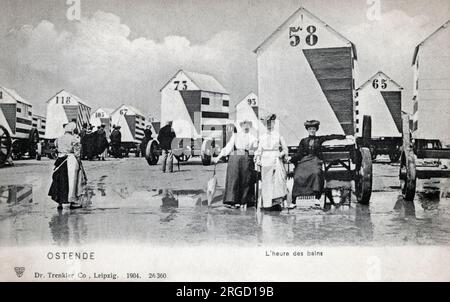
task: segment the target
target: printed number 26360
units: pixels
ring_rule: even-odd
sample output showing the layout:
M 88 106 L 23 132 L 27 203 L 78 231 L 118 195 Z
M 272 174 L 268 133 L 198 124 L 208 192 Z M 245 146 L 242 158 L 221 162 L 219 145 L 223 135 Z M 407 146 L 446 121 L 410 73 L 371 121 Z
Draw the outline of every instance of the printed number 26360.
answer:
M 165 273 L 149 273 L 148 276 L 149 279 L 163 279 L 167 278 L 167 274 Z

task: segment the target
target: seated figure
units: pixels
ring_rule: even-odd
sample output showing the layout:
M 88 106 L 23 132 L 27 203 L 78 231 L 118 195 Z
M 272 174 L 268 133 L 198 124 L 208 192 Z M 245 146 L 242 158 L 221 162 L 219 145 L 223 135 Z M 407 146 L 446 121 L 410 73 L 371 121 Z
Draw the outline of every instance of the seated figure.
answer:
M 290 207 L 295 207 L 297 197 L 311 196 L 319 200 L 323 192 L 324 180 L 322 166 L 322 155 L 321 153 L 322 145 L 325 141 L 337 139 L 345 139 L 345 135 L 338 135 L 316 136 L 316 132 L 319 130 L 320 122 L 314 120 L 312 121 L 307 121 L 304 125 L 310 135 L 306 138 L 302 139 L 299 145 L 298 152 L 291 158 L 290 162 L 296 165 L 294 172 L 294 183 L 292 193 L 292 201 L 293 205 Z

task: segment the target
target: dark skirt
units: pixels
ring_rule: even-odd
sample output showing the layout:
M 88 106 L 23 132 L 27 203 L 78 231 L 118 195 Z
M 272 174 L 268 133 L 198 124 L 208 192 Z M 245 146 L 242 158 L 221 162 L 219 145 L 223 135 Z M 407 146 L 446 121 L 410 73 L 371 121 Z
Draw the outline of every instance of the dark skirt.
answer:
M 59 167 L 55 172 L 54 170 L 52 177 L 52 182 L 49 191 L 48 195 L 56 202 L 62 204 L 68 203 L 68 193 L 69 189 L 68 176 L 67 161 L 63 162 L 67 159 L 67 155 L 56 160 L 54 164 L 55 168 Z
M 311 155 L 303 158 L 298 164 L 295 169 L 294 174 L 294 183 L 292 193 L 292 200 L 295 204 L 296 197 L 311 196 L 320 197 L 321 192 L 322 193 L 324 185 L 324 180 L 322 168 L 322 161 L 316 157 Z
M 253 156 L 245 155 L 230 155 L 228 162 L 224 197 L 223 202 L 225 204 L 234 205 L 238 204 L 251 206 L 255 206 L 255 191 L 254 187 L 255 181 L 255 174 Z

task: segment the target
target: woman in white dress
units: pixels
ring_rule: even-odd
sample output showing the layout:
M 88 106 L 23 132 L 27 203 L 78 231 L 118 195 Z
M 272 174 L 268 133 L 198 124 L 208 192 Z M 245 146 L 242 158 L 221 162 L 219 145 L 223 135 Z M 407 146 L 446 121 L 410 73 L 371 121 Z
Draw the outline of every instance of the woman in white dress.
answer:
M 260 137 L 258 149 L 256 153 L 256 162 L 261 168 L 261 175 L 262 183 L 261 185 L 262 209 L 272 211 L 281 211 L 283 202 L 286 198 L 288 193 L 287 184 L 287 175 L 282 161 L 288 156 L 288 149 L 284 139 L 280 134 L 276 126 L 276 115 L 271 115 L 264 119 L 267 126 L 267 132 Z

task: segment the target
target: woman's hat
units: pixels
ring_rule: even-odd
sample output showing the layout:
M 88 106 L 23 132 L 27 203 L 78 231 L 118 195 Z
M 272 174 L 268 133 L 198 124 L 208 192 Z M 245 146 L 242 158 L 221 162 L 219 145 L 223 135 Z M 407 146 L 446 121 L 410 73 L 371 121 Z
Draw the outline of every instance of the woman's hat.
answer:
M 318 131 L 320 124 L 320 122 L 316 120 L 309 120 L 304 123 L 305 128 L 307 129 L 313 127 L 317 129 Z
M 252 121 L 248 120 L 243 120 L 239 122 L 240 126 L 242 126 L 246 124 L 250 126 L 248 127 L 252 127 L 253 124 Z
M 72 133 L 76 128 L 76 124 L 73 122 L 69 122 L 71 123 L 66 124 L 64 127 L 65 132 L 69 132 Z

